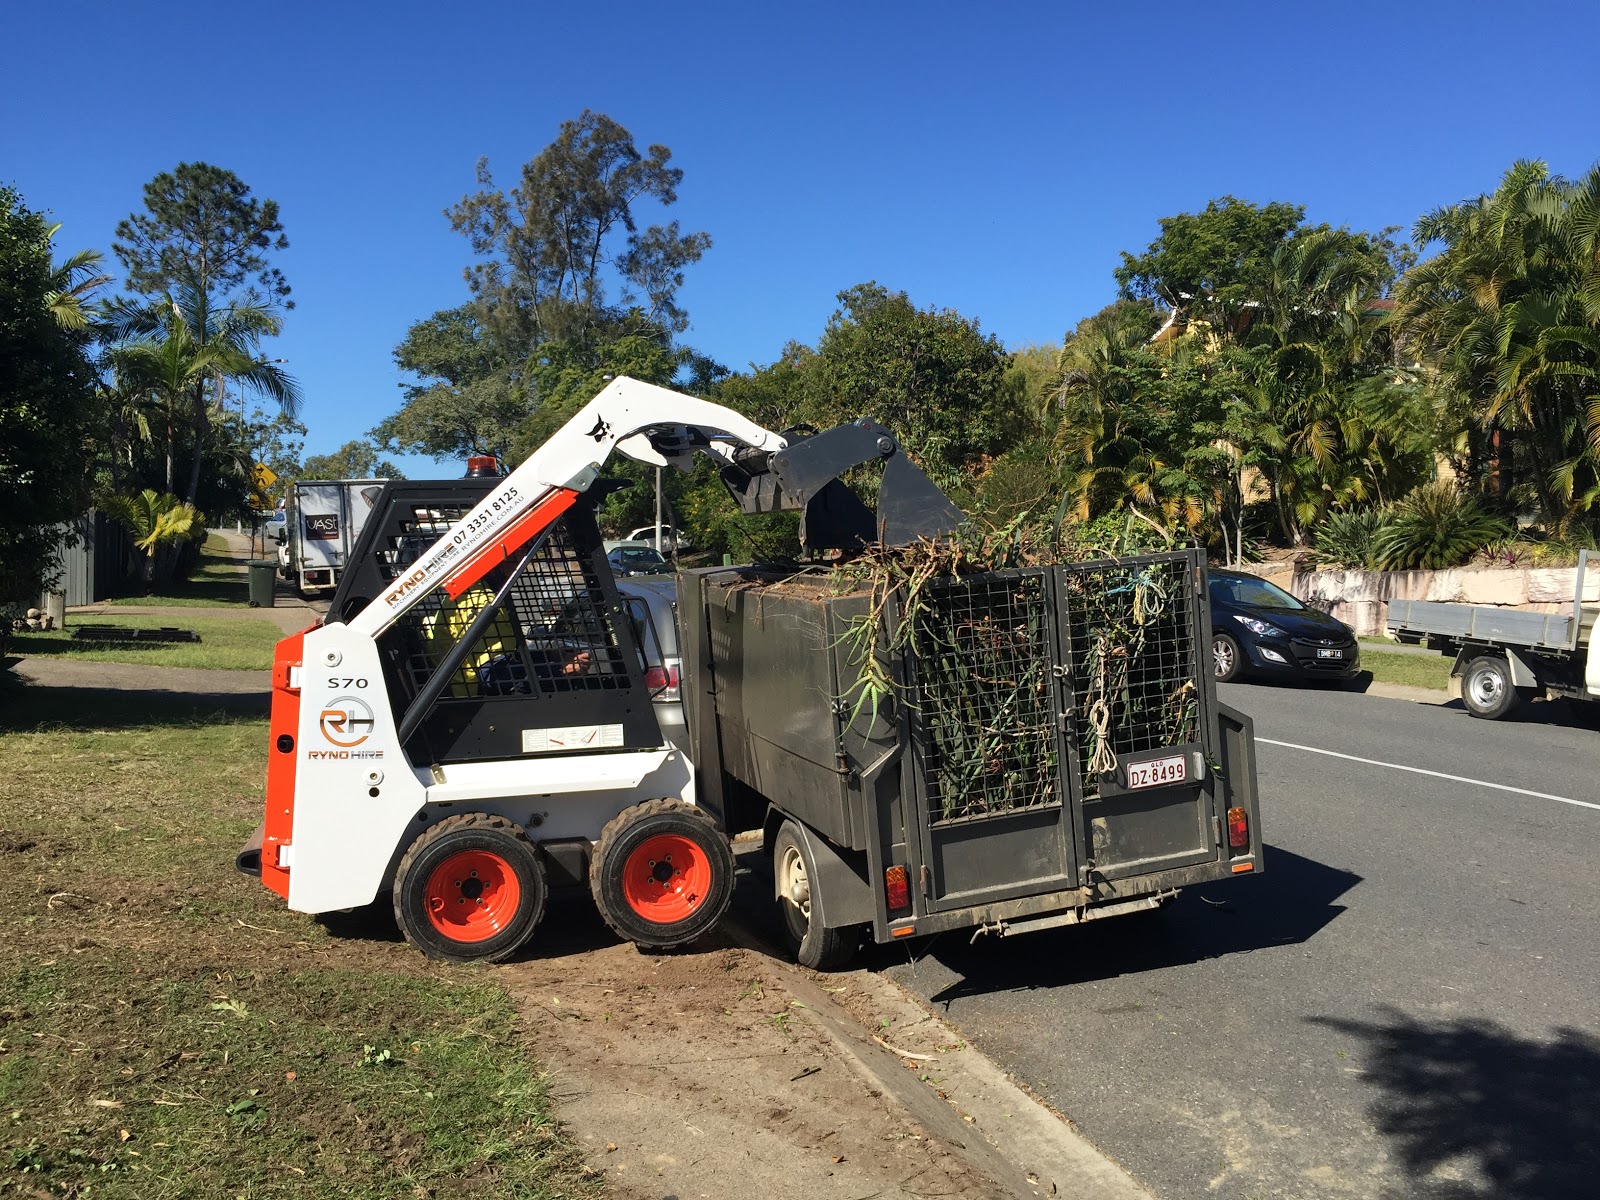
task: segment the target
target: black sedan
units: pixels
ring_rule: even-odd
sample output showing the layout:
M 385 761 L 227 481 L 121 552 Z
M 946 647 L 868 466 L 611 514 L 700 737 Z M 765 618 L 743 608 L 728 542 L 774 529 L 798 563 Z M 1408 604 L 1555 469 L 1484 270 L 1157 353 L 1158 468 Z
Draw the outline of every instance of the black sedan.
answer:
M 1268 581 L 1246 573 L 1220 570 L 1210 572 L 1210 607 L 1212 627 L 1212 660 L 1216 679 L 1226 681 L 1246 675 L 1290 681 L 1349 679 L 1360 670 L 1359 649 L 1353 629 L 1329 615 L 1311 608 Z
M 608 562 L 616 576 L 621 577 L 672 573 L 672 566 L 658 551 L 651 547 L 624 544 L 615 547 L 607 554 Z

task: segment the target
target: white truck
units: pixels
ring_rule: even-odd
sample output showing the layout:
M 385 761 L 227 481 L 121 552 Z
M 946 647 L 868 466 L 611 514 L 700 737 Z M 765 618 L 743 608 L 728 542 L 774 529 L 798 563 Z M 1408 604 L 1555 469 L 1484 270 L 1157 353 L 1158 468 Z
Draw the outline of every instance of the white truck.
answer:
M 1600 700 L 1600 642 L 1592 635 L 1600 610 L 1600 571 L 1593 575 L 1588 571 L 1589 551 L 1580 552 L 1570 614 L 1533 612 L 1457 603 L 1391 600 L 1386 623 L 1389 631 L 1401 643 L 1424 645 L 1455 657 L 1451 678 L 1459 678 L 1463 703 L 1472 716 L 1497 720 L 1512 711 L 1520 701 L 1542 693 L 1582 700 Z
M 366 479 L 362 480 L 302 480 L 291 485 L 286 500 L 286 520 L 278 528 L 280 573 L 302 593 L 334 590 L 386 480 Z

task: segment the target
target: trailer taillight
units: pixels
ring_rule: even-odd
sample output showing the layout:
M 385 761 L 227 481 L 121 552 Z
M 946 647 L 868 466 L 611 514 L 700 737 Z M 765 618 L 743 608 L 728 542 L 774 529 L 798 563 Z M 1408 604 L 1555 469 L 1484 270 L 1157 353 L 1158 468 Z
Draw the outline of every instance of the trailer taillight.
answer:
M 904 866 L 895 865 L 885 869 L 885 891 L 887 908 L 892 913 L 908 910 L 911 906 L 908 873 Z
M 1232 807 L 1227 811 L 1229 844 L 1234 851 L 1247 849 L 1250 844 L 1250 834 L 1247 813 L 1244 807 Z

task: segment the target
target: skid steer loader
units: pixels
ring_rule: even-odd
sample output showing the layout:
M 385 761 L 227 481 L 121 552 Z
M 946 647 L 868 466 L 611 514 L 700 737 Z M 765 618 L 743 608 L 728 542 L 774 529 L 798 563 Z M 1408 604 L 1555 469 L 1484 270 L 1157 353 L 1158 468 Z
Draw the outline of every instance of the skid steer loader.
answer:
M 731 899 L 735 864 L 724 832 L 697 807 L 695 766 L 663 737 L 651 704 L 654 681 L 642 647 L 651 640 L 620 600 L 594 519 L 602 467 L 614 450 L 643 463 L 689 470 L 696 452 L 711 456 L 744 512 L 802 511 L 802 540 L 811 549 L 850 549 L 874 541 L 897 545 L 953 531 L 962 515 L 869 419 L 804 436 L 773 433 L 714 403 L 618 377 L 507 477 L 388 483 L 382 490 L 323 621 L 278 643 L 274 659 L 265 819 L 238 862 L 299 912 L 322 913 L 367 905 L 389 890 L 405 938 L 428 956 L 460 961 L 505 959 L 526 942 L 539 924 L 551 886 L 587 885 L 608 925 L 642 947 L 671 947 L 698 937 L 718 921 Z M 881 500 L 875 513 L 838 480 L 843 471 L 881 461 Z

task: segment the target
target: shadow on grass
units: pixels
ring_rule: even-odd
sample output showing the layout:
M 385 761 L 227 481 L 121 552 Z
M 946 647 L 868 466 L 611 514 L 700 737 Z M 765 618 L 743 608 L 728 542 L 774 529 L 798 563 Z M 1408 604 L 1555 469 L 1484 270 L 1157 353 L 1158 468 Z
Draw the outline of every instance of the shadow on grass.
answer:
M 76 639 L 37 634 L 15 636 L 12 645 L 14 650 L 26 657 L 53 658 L 82 657 L 88 652 L 109 651 L 138 655 L 170 652 L 174 647 L 200 645 L 205 643 L 181 641 L 163 642 L 146 639 Z M 170 624 L 174 628 L 183 628 L 181 619 Z M 171 664 L 156 663 L 150 665 L 163 666 Z
M 254 721 L 265 719 L 271 703 L 266 693 L 191 693 L 162 690 L 138 690 L 29 686 L 0 664 L 0 734 L 57 729 L 96 731 Z
M 1557 1200 L 1600 1195 L 1600 1122 L 1593 1098 L 1600 1092 L 1600 1040 L 1587 1032 L 1563 1028 L 1550 1041 L 1525 1039 L 1493 1021 L 1474 1019 L 1425 1022 L 1388 1008 L 1375 1023 L 1316 1017 L 1313 1022 L 1361 1038 L 1367 1046 L 1366 1079 L 1381 1091 L 1368 1109 L 1377 1128 L 1392 1140 L 1394 1152 L 1410 1178 L 1394 1195 L 1441 1200 Z
M 928 999 L 943 1004 L 965 996 L 1059 987 L 1306 942 L 1346 910 L 1337 900 L 1361 880 L 1360 876 L 1269 845 L 1264 873 L 1186 889 L 1167 908 L 1141 915 L 1115 918 L 1012 938 L 983 938 L 971 944 L 965 931 L 933 940 L 926 951 L 961 979 Z M 904 947 L 878 947 L 868 951 L 866 966 L 877 969 L 905 962 Z
M 112 605 L 160 605 L 175 601 L 186 604 L 243 607 L 247 598 L 247 573 L 240 559 L 203 552 L 192 577 L 188 580 L 174 581 L 160 594 L 151 594 L 130 590 L 108 598 L 105 602 Z

